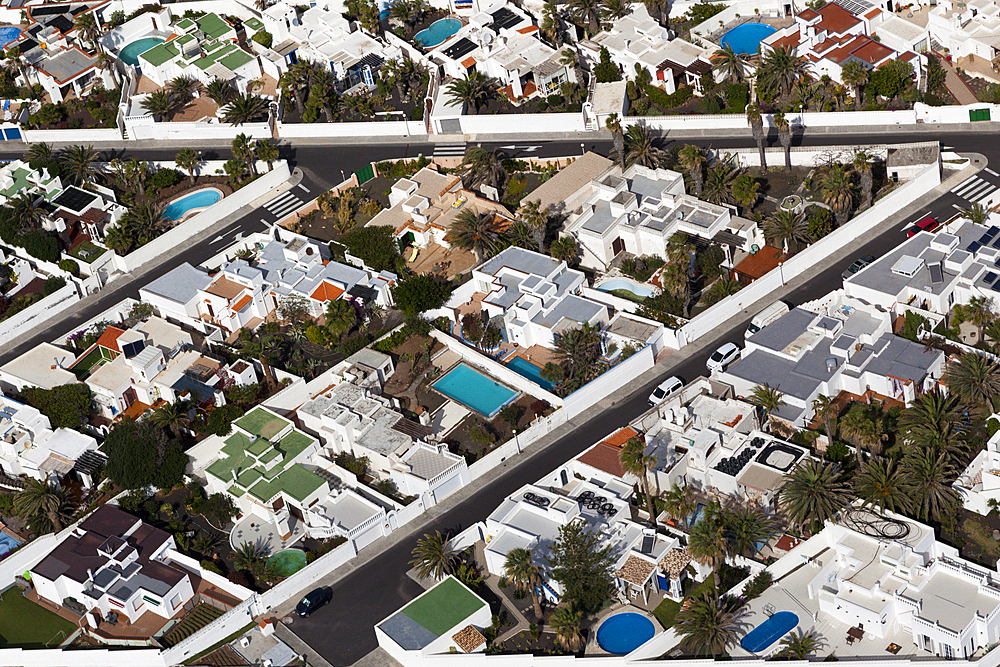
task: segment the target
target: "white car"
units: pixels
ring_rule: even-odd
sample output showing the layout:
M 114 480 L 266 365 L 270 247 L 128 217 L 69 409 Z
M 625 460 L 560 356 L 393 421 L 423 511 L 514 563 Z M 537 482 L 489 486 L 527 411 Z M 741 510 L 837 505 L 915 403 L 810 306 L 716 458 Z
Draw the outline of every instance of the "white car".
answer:
M 729 342 L 717 349 L 710 357 L 707 362 L 707 369 L 711 372 L 718 370 L 723 370 L 733 361 L 739 357 L 741 350 L 736 344 Z
M 649 398 L 649 403 L 654 406 L 659 404 L 671 397 L 683 388 L 684 384 L 682 380 L 676 376 L 671 376 L 662 382 L 652 393 Z

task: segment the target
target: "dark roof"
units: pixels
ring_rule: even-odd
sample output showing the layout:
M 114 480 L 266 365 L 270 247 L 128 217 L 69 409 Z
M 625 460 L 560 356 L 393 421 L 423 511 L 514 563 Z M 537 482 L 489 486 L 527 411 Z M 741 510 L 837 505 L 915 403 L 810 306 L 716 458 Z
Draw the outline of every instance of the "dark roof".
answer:
M 98 199 L 98 195 L 87 191 L 75 186 L 69 186 L 52 201 L 56 206 L 63 207 L 76 212 L 82 212 L 91 204 Z
M 87 450 L 79 457 L 75 463 L 73 470 L 78 473 L 83 473 L 92 474 L 104 466 L 107 461 L 107 457 L 102 453 L 91 450 Z
M 367 53 L 361 59 L 360 64 L 369 66 L 370 70 L 376 71 L 380 69 L 385 62 L 383 58 L 377 54 L 371 53 Z
M 405 418 L 401 418 L 392 428 L 399 432 L 414 438 L 426 439 L 435 431 L 431 428 Z
M 66 4 L 62 4 L 60 5 L 43 5 L 35 6 L 30 9 L 30 14 L 34 17 L 38 16 L 63 14 L 70 10 L 70 5 Z
M 522 18 L 506 7 L 502 7 L 491 14 L 493 21 L 490 26 L 497 32 L 501 29 L 509 28 L 521 22 Z
M 355 284 L 348 292 L 349 295 L 353 297 L 362 299 L 367 302 L 373 302 L 377 297 L 377 291 L 373 288 L 365 285 Z
M 454 60 L 458 59 L 473 51 L 477 48 L 476 44 L 467 38 L 463 37 L 455 43 L 443 51 L 444 55 Z
M 48 25 L 57 29 L 62 33 L 66 33 L 70 31 L 74 28 L 74 22 L 66 16 L 60 15 L 54 17 L 47 22 Z

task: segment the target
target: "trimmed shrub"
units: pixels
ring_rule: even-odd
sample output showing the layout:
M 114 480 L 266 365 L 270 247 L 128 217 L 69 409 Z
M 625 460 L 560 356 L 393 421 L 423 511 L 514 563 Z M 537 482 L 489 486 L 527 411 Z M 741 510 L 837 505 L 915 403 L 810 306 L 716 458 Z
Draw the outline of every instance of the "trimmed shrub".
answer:
M 74 259 L 66 259 L 60 260 L 58 264 L 59 268 L 69 273 L 74 276 L 79 276 L 79 265 Z

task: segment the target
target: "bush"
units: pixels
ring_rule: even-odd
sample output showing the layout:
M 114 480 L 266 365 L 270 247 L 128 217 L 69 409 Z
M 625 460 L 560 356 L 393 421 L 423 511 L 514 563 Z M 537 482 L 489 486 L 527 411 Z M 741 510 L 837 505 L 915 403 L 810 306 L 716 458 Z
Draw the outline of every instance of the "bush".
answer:
M 18 398 L 22 402 L 37 409 L 49 419 L 50 424 L 53 429 L 63 428 L 80 429 L 84 422 L 88 419 L 92 402 L 90 389 L 86 384 L 76 383 L 53 387 L 49 390 L 35 387 L 25 388 Z
M 253 35 L 252 40 L 260 44 L 266 48 L 271 48 L 273 41 L 273 37 L 271 33 L 265 30 L 261 30 Z
M 168 188 L 176 185 L 182 181 L 184 177 L 181 173 L 175 169 L 169 168 L 157 170 L 148 181 L 149 187 L 160 189 Z
M 726 111 L 732 113 L 744 113 L 749 100 L 749 89 L 747 83 L 733 83 L 725 85 Z
M 59 261 L 58 265 L 60 269 L 69 273 L 74 276 L 79 276 L 79 265 L 75 260 L 67 258 Z
M 308 326 L 305 333 L 308 340 L 316 345 L 325 346 L 326 342 L 326 334 L 325 330 L 313 324 Z
M 63 288 L 66 284 L 66 280 L 59 276 L 51 276 L 45 280 L 43 284 L 43 295 L 48 296 Z
M 58 240 L 52 235 L 43 231 L 34 231 L 20 237 L 20 244 L 28 254 L 39 259 L 53 263 L 57 263 L 60 257 L 60 253 Z
M 200 566 L 203 570 L 217 574 L 222 575 L 223 573 L 221 569 L 211 560 L 205 560 L 200 561 Z
M 664 110 L 668 110 L 682 105 L 688 101 L 693 93 L 692 87 L 681 87 L 672 94 L 668 94 L 662 89 L 652 85 L 646 85 L 644 89 L 651 103 Z
M 405 313 L 408 318 L 413 319 L 423 312 L 439 308 L 445 304 L 452 292 L 452 286 L 429 275 L 413 275 L 400 280 L 393 289 L 393 296 L 397 306 Z M 391 229 L 385 226 L 378 229 Z
M 760 596 L 773 582 L 773 575 L 767 570 L 762 570 L 750 580 L 743 590 L 744 597 L 748 600 L 753 599 Z
M 364 348 L 367 347 L 370 341 L 367 333 L 361 332 L 353 335 L 343 340 L 338 347 L 338 351 L 345 357 L 349 357 Z
M 398 245 L 394 238 L 394 229 L 386 226 L 377 226 L 373 227 L 363 227 L 352 231 L 342 237 L 341 241 L 347 248 L 350 254 L 361 259 L 368 267 L 376 271 L 396 271 L 399 257 Z

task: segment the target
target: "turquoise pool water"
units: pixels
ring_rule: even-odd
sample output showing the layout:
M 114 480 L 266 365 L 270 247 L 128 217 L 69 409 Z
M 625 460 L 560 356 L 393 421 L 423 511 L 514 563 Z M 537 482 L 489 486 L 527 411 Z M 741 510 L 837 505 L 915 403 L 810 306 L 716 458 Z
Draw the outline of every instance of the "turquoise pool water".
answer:
M 462 26 L 461 20 L 451 18 L 444 18 L 436 21 L 427 28 L 417 33 L 414 37 L 414 41 L 426 48 L 432 48 L 440 44 L 448 38 L 456 33 Z
M 601 648 L 614 655 L 625 655 L 631 652 L 651 639 L 655 633 L 655 627 L 649 619 L 637 613 L 628 612 L 615 615 L 608 618 L 602 623 L 597 632 L 597 641 Z
M 757 54 L 760 42 L 774 32 L 775 28 L 769 25 L 761 23 L 746 23 L 729 30 L 721 39 L 721 44 L 730 46 L 736 54 Z
M 15 27 L 8 26 L 0 28 L 0 48 L 7 47 L 5 46 L 19 37 L 22 31 Z
M 541 368 L 529 361 L 519 356 L 516 356 L 503 364 L 515 372 L 537 384 L 547 391 L 551 391 L 554 386 L 554 384 L 544 379 L 540 374 Z
M 193 209 L 208 207 L 222 199 L 222 195 L 219 191 L 212 189 L 206 189 L 185 196 L 172 202 L 167 206 L 162 215 L 163 219 L 169 221 L 175 221 L 180 219 L 189 211 Z
M 164 43 L 164 39 L 157 37 L 147 37 L 136 40 L 130 43 L 120 50 L 119 57 L 125 64 L 132 66 L 139 66 L 138 58 L 140 54 L 160 44 Z
M 788 611 L 778 611 L 742 638 L 740 644 L 743 649 L 752 653 L 758 653 L 768 648 L 796 626 L 799 620 L 796 614 Z
M 492 417 L 503 407 L 517 398 L 519 394 L 462 363 L 433 384 L 432 387 L 446 396 L 487 417 Z
M 10 552 L 20 545 L 20 543 L 11 537 L 3 533 L 0 533 L 0 561 Z
M 286 549 L 275 554 L 268 559 L 268 563 L 274 566 L 275 573 L 279 576 L 286 577 L 291 575 L 305 567 L 307 560 L 305 552 L 299 549 Z
M 635 284 L 630 281 L 622 279 L 615 279 L 604 282 L 597 286 L 598 291 L 610 292 L 614 290 L 626 290 L 639 297 L 650 297 L 654 295 L 654 290 L 647 286 Z

